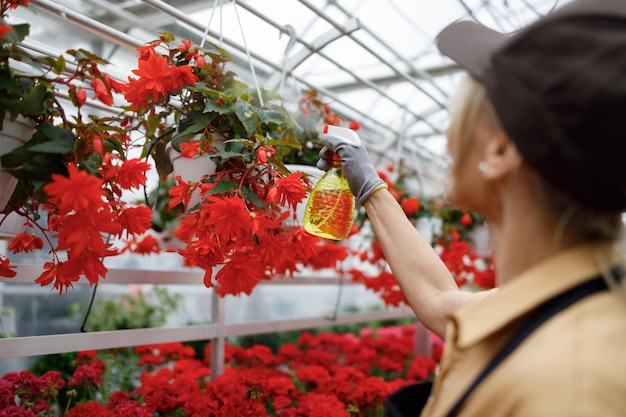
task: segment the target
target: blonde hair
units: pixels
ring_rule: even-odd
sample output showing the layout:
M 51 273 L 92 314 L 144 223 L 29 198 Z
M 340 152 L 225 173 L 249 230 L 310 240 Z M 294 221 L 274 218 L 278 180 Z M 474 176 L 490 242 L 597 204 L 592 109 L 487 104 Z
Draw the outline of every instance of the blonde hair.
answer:
M 448 132 L 448 139 L 454 141 L 456 149 L 451 169 L 454 171 L 463 161 L 463 156 L 467 154 L 467 150 L 470 146 L 470 142 L 469 138 L 475 126 L 478 124 L 494 129 L 502 129 L 499 119 L 487 95 L 486 90 L 482 84 L 471 76 L 467 75 L 462 80 L 458 88 L 452 98 L 449 106 L 452 123 L 450 125 Z
M 559 242 L 565 233 L 580 242 L 602 241 L 618 242 L 622 236 L 623 224 L 620 212 L 604 212 L 584 207 L 550 184 L 534 169 L 530 169 L 533 185 L 538 199 L 557 221 L 557 227 L 555 231 L 555 240 Z M 494 130 L 504 130 L 495 110 L 482 83 L 467 74 L 450 102 L 450 110 L 452 121 L 448 134 L 449 140 L 455 141 L 454 145 L 456 149 L 451 169 L 454 171 L 462 162 L 467 150 L 471 144 L 469 138 L 475 126 L 479 124 Z

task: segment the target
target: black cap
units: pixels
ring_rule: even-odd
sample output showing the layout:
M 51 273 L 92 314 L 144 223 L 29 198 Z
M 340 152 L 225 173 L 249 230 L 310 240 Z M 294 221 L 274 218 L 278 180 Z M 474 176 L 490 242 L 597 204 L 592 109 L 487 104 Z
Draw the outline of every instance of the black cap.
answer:
M 626 0 L 577 0 L 563 6 L 512 35 L 505 35 L 473 22 L 464 21 L 451 24 L 438 35 L 437 44 L 439 49 L 484 84 L 503 126 L 525 159 L 550 183 L 584 206 L 597 210 L 626 211 Z

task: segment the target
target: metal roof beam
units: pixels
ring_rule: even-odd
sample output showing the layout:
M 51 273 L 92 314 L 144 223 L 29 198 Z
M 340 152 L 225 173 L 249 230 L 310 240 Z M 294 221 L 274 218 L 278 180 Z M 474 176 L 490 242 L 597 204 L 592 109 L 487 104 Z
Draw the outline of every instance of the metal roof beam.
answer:
M 418 72 L 408 72 L 411 76 L 417 79 L 421 79 L 425 75 L 429 79 L 455 74 L 461 70 L 457 64 L 452 63 L 448 64 L 424 69 Z M 389 75 L 380 77 L 370 78 L 369 81 L 374 84 L 380 87 L 387 86 L 403 82 L 406 80 L 396 75 Z M 333 85 L 326 85 L 327 89 L 336 93 L 343 93 L 358 90 L 363 88 L 363 85 L 359 83 L 354 83 L 344 83 Z
M 438 98 L 434 96 L 417 83 L 415 79 L 397 68 L 382 57 L 363 42 L 354 37 L 351 37 L 352 40 L 380 62 L 386 66 L 398 76 L 413 86 L 438 105 L 443 108 L 445 108 L 445 104 Z M 316 14 L 338 29 L 342 27 L 321 10 L 316 7 L 307 0 L 298 0 L 304 5 Z

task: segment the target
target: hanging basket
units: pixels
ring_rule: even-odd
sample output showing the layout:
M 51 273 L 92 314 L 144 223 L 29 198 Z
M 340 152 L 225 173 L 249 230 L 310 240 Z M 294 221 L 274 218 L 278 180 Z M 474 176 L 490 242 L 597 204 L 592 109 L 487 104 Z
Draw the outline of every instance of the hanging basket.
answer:
M 216 165 L 208 155 L 195 156 L 192 158 L 184 158 L 169 142 L 166 146 L 166 152 L 172 164 L 174 176 L 180 176 L 182 180 L 187 182 L 192 181 L 197 182 L 205 175 L 210 175 L 216 173 Z M 224 149 L 225 144 L 225 140 L 223 136 L 214 134 L 213 139 L 213 146 L 217 149 Z M 200 203 L 201 198 L 199 189 L 195 189 L 189 203 L 190 208 Z
M 8 111 L 4 119 L 3 128 L 0 132 L 0 156 L 10 152 L 14 149 L 22 145 L 31 138 L 34 128 L 34 123 L 30 120 L 19 115 L 15 120 L 11 120 Z M 18 179 L 3 170 L 0 161 L 0 211 L 5 208 L 18 183 Z
M 293 173 L 297 172 L 301 172 L 307 175 L 313 187 L 325 172 L 314 166 L 307 165 L 293 164 L 286 164 L 285 167 Z M 297 206 L 296 215 L 296 220 L 292 217 L 285 222 L 288 227 L 299 227 L 303 225 L 304 214 L 306 206 L 307 206 L 308 196 Z

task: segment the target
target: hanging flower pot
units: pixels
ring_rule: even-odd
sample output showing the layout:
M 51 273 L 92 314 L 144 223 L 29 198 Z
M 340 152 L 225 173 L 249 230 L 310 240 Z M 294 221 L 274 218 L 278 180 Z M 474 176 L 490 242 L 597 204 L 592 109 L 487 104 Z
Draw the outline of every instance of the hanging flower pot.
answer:
M 313 188 L 317 182 L 325 172 L 315 166 L 308 165 L 294 164 L 286 164 L 285 167 L 289 169 L 293 173 L 297 172 L 301 172 L 306 175 L 311 182 Z M 303 225 L 304 213 L 305 209 L 307 205 L 308 197 L 307 197 L 297 206 L 296 213 L 296 219 L 292 218 L 289 219 L 286 225 L 292 227 L 299 227 Z
M 3 128 L 0 132 L 0 156 L 5 154 L 22 145 L 31 138 L 34 127 L 34 123 L 30 120 L 19 115 L 15 120 L 11 120 L 8 111 L 4 119 Z M 0 159 L 0 210 L 4 209 L 17 185 L 18 179 L 7 172 L 2 170 L 2 165 Z
M 139 49 L 138 67 L 122 90 L 134 114 L 126 128 L 139 131 L 148 139 L 146 151 L 152 152 L 156 163 L 163 162 L 160 178 L 168 180 L 178 176 L 181 180 L 168 187 L 168 203 L 164 210 L 185 208 L 182 214 L 173 218 L 177 224 L 174 234 L 184 243 L 176 252 L 183 257 L 185 267 L 201 267 L 205 272 L 203 283 L 211 289 L 217 284 L 217 295 L 250 293 L 260 281 L 295 272 L 303 262 L 311 262 L 317 240 L 302 235 L 301 230 L 285 230 L 284 223 L 290 213 L 282 213 L 298 205 L 306 195 L 306 183 L 297 175 L 286 175 L 282 158 L 291 148 L 299 148 L 302 130 L 277 94 L 247 85 L 225 66 L 234 58 L 217 45 L 196 46 L 186 41 L 179 45 L 173 35 L 162 33 L 159 39 Z M 156 65 L 163 70 L 164 90 L 156 92 L 151 86 L 153 75 L 149 70 Z M 213 142 L 216 131 L 228 139 L 223 151 Z M 198 132 L 203 135 L 200 146 L 190 141 Z M 211 183 L 199 183 L 209 175 Z M 163 140 L 171 143 L 172 147 L 162 146 Z M 291 256 L 274 256 L 283 253 Z M 202 191 L 195 191 L 200 184 Z
M 173 147 L 171 143 L 166 144 L 166 152 L 173 166 L 173 176 L 180 176 L 183 181 L 188 182 L 192 181 L 197 182 L 201 180 L 203 176 L 216 173 L 216 164 L 207 154 L 201 155 L 196 155 L 191 158 L 184 157 Z M 217 149 L 224 149 L 225 143 L 225 138 L 221 135 L 213 134 L 213 146 Z M 189 202 L 188 207 L 193 207 L 201 202 L 200 189 L 195 189 Z
M 125 193 L 135 191 L 146 185 L 150 164 L 127 154 L 131 146 L 132 117 L 125 112 L 126 103 L 115 104 L 113 93 L 121 93 L 121 84 L 108 75 L 104 69 L 107 61 L 82 48 L 71 49 L 56 57 L 47 54 L 31 53 L 26 41 L 31 26 L 27 23 L 9 24 L 8 13 L 20 6 L 28 6 L 27 0 L 2 0 L 0 10 L 4 36 L 0 36 L 0 71 L 2 78 L 0 85 L 2 130 L 0 140 L 0 209 L 1 213 L 18 212 L 31 226 L 48 213 L 50 222 L 36 224 L 35 230 L 41 233 L 49 245 L 50 257 L 40 275 L 33 280 L 43 286 L 51 285 L 62 294 L 83 276 L 93 285 L 106 276 L 105 258 L 122 253 L 142 235 L 151 224 L 152 210 L 147 206 L 128 202 Z M 0 277 L 13 277 L 16 273 L 5 254 L 0 252 Z M 105 117 L 91 113 L 92 103 L 87 106 L 88 94 L 110 109 Z M 38 240 L 35 244 L 21 241 L 6 250 L 16 252 L 42 249 Z M 118 245 L 109 244 L 109 236 L 123 241 Z M 16 115 L 21 115 L 33 120 L 33 124 Z M 19 182 L 8 173 L 19 175 Z M 71 57 L 71 65 L 64 64 Z

